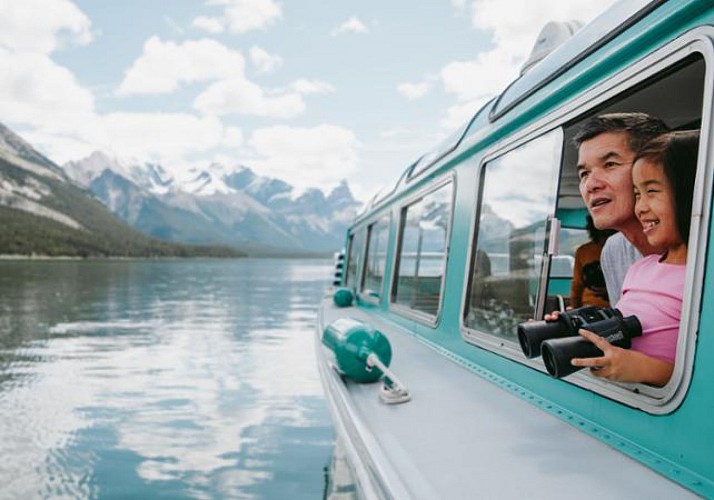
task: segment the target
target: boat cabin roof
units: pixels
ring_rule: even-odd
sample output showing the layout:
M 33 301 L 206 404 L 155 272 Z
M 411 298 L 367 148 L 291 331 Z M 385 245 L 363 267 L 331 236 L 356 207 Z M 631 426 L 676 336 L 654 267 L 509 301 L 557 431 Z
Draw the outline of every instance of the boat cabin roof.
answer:
M 507 113 L 530 96 L 560 76 L 577 63 L 604 45 L 645 15 L 664 3 L 664 0 L 621 0 L 574 34 L 569 40 L 556 48 L 506 87 L 502 93 L 485 104 L 465 123 L 433 149 L 423 155 L 407 167 L 394 185 L 381 190 L 365 205 L 363 214 L 367 213 L 398 192 L 413 181 L 424 176 L 428 172 L 434 170 L 440 161 L 456 150 L 461 144 L 474 137 L 478 131 L 483 132 Z M 563 194 L 574 200 L 574 204 L 578 204 L 579 197 L 576 175 L 566 175 Z M 566 151 L 566 160 L 572 160 Z

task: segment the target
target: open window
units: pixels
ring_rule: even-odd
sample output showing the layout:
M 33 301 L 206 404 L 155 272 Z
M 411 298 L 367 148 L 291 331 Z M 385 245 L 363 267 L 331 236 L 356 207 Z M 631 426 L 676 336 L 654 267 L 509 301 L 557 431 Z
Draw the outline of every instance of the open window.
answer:
M 557 217 L 571 221 L 572 226 L 584 227 L 587 212 L 579 192 L 576 166 L 578 153 L 572 139 L 586 120 L 593 116 L 615 112 L 644 112 L 660 118 L 673 130 L 689 130 L 700 129 L 704 118 L 705 102 L 711 86 L 711 76 L 707 77 L 707 65 L 704 53 L 688 51 L 678 60 L 662 66 L 652 75 L 577 117 L 564 127 L 565 135 L 564 158 L 558 195 Z M 695 314 L 702 281 L 695 277 L 697 268 L 703 265 L 697 262 L 697 242 L 699 232 L 695 230 L 690 235 L 687 274 L 674 373 L 665 388 L 657 388 L 642 384 L 615 384 L 599 380 L 582 373 L 571 378 L 572 382 L 594 388 L 635 406 L 641 406 L 657 412 L 673 405 L 673 397 L 679 391 L 683 397 L 683 383 L 691 368 L 698 319 Z M 549 280 L 549 293 L 555 290 L 558 281 L 552 275 Z M 574 251 L 574 247 L 561 246 L 561 255 Z M 696 199 L 704 186 L 696 185 L 693 195 Z M 707 134 L 702 134 L 700 151 L 704 150 Z M 700 157 L 698 169 L 706 168 Z M 699 212 L 702 208 L 694 206 L 694 212 Z
M 435 323 L 440 310 L 446 267 L 447 249 L 453 200 L 453 182 L 442 182 L 411 199 L 401 208 L 398 241 L 398 252 L 391 294 L 391 301 L 396 309 L 409 313 L 430 323 Z
M 699 318 L 711 194 L 712 172 L 704 159 L 710 134 L 713 81 L 711 66 L 714 51 L 710 38 L 694 32 L 675 41 L 584 94 L 575 96 L 572 102 L 544 119 L 544 129 L 553 131 L 518 138 L 512 147 L 504 146 L 482 162 L 474 237 L 462 321 L 465 339 L 540 370 L 544 365 L 525 358 L 515 342 L 516 325 L 531 318 L 539 318 L 554 306 L 547 298 L 568 293 L 575 251 L 587 238 L 585 230 L 587 210 L 581 198 L 576 168 L 578 152 L 572 140 L 585 121 L 596 115 L 615 112 L 644 112 L 660 118 L 673 130 L 707 129 L 701 137 L 686 274 L 686 279 L 674 374 L 665 388 L 657 388 L 643 384 L 617 384 L 598 379 L 583 371 L 570 376 L 567 381 L 653 413 L 666 413 L 676 408 L 684 396 L 691 373 Z M 560 244 L 554 253 L 548 219 L 558 220 Z

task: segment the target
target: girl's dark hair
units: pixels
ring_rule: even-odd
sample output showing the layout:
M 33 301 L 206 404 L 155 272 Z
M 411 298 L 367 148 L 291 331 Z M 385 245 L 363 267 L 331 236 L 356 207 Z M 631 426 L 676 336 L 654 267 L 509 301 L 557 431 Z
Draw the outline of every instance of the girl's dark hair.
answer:
M 696 172 L 699 138 L 699 130 L 677 131 L 663 134 L 651 140 L 642 147 L 637 153 L 634 161 L 644 159 L 663 166 L 663 171 L 672 189 L 675 207 L 676 223 L 682 241 L 686 244 L 689 238 L 694 183 Z

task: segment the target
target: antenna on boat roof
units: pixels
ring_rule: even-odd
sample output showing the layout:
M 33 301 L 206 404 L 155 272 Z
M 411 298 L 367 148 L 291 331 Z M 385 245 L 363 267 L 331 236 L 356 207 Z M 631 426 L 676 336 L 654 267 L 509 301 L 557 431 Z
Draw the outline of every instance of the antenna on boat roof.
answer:
M 582 22 L 575 20 L 565 22 L 549 21 L 540 31 L 530 55 L 521 68 L 520 75 L 524 74 L 532 67 L 569 39 L 583 26 Z

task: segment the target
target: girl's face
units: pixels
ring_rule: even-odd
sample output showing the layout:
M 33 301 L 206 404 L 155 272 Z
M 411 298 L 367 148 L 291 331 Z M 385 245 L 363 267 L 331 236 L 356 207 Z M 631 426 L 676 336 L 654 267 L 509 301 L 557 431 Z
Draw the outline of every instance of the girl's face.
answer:
M 680 263 L 683 256 L 686 261 L 686 246 L 682 240 L 677 227 L 674 197 L 668 180 L 665 175 L 663 166 L 645 159 L 639 159 L 633 166 L 632 172 L 635 196 L 635 213 L 642 226 L 649 244 L 653 246 L 668 249 L 667 262 Z

